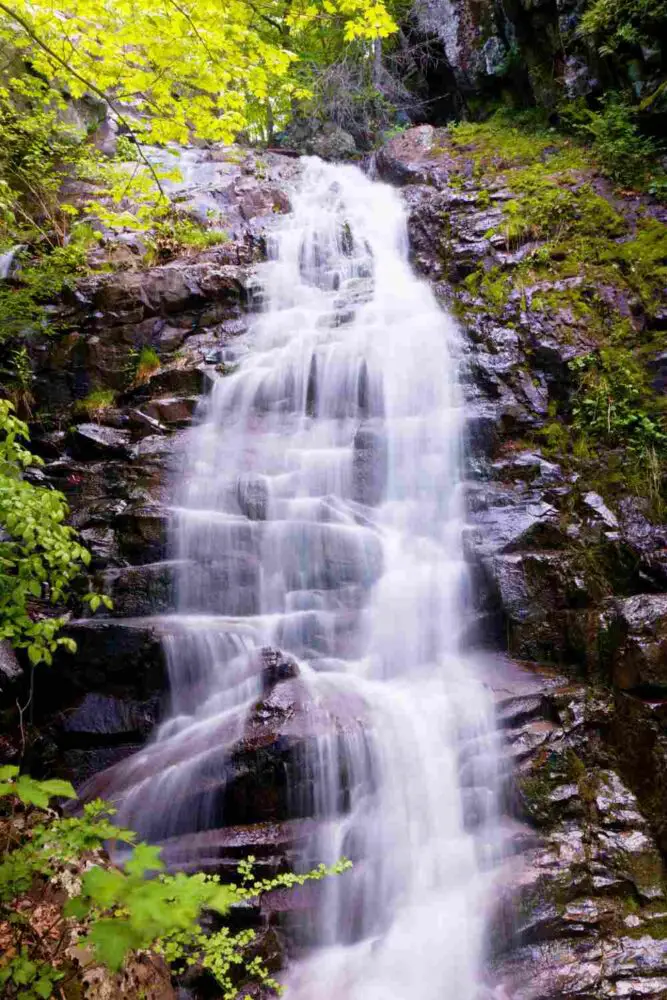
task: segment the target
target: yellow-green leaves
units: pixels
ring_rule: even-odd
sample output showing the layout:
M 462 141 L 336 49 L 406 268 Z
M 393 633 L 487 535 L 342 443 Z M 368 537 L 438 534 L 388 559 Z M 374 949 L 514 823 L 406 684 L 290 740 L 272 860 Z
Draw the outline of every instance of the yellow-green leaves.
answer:
M 279 107 L 294 96 L 296 79 L 294 74 L 303 35 L 315 25 L 321 30 L 342 29 L 346 41 L 386 36 L 397 29 L 382 0 L 257 0 L 256 4 L 241 0 L 120 0 L 102 3 L 92 0 L 63 0 L 55 17 L 51 0 L 15 0 L 0 6 L 0 38 L 26 52 L 36 71 L 76 99 L 91 93 L 106 101 L 113 115 L 148 141 L 186 143 L 192 136 L 226 142 L 233 140 L 240 131 L 264 126 L 266 102 Z

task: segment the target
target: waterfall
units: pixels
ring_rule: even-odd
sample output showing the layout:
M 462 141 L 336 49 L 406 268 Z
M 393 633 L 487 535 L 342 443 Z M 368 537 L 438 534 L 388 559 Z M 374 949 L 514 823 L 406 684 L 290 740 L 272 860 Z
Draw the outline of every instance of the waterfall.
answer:
M 228 750 L 238 741 L 263 689 L 259 650 L 276 647 L 295 658 L 308 738 L 287 763 L 290 813 L 318 820 L 299 858 L 301 868 L 350 857 L 353 869 L 322 884 L 314 911 L 294 929 L 302 948 L 285 981 L 289 1000 L 469 1000 L 478 995 L 483 945 L 484 908 L 496 844 L 497 778 L 492 702 L 470 656 L 462 652 L 467 579 L 462 551 L 461 402 L 457 381 L 457 328 L 408 265 L 405 211 L 397 192 L 366 177 L 359 169 L 308 159 L 293 199 L 293 211 L 276 226 L 269 261 L 259 268 L 260 309 L 248 334 L 226 351 L 227 374 L 219 378 L 190 437 L 174 521 L 173 557 L 178 561 L 178 614 L 171 619 L 167 647 L 172 695 L 171 714 L 146 749 L 122 765 L 122 820 L 159 841 L 225 824 L 218 797 Z

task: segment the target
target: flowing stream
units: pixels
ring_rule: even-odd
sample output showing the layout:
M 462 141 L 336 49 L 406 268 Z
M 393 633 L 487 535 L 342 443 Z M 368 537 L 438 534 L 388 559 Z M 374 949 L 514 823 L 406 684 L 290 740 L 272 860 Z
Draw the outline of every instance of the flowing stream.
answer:
M 190 438 L 175 522 L 179 611 L 167 637 L 173 711 L 148 748 L 123 765 L 124 800 L 120 817 L 157 841 L 222 825 L 217 792 L 227 751 L 241 737 L 249 714 L 262 695 L 261 647 L 277 647 L 296 658 L 311 729 L 289 768 L 292 815 L 316 817 L 315 831 L 300 854 L 301 868 L 347 856 L 355 864 L 350 872 L 322 883 L 314 912 L 298 927 L 303 955 L 287 975 L 289 1000 L 472 1000 L 480 991 L 485 906 L 497 844 L 497 758 L 491 700 L 470 657 L 462 652 L 467 580 L 462 551 L 463 512 L 460 467 L 462 410 L 457 381 L 457 330 L 408 265 L 405 211 L 397 193 L 351 166 L 330 165 L 307 159 L 291 212 L 276 228 L 270 261 L 259 269 L 261 307 L 250 330 L 226 356 L 236 370 L 219 379 Z

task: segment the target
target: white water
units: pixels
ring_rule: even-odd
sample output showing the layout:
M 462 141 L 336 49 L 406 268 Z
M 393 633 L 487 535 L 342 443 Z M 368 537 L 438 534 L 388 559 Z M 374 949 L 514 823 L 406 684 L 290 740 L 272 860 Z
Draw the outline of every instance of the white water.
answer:
M 461 551 L 462 505 L 460 478 L 461 405 L 456 376 L 457 329 L 408 265 L 405 212 L 395 191 L 368 179 L 356 167 L 327 165 L 308 160 L 290 215 L 276 231 L 273 260 L 260 270 L 264 309 L 238 350 L 239 370 L 217 382 L 202 423 L 192 432 L 177 519 L 176 557 L 180 560 L 179 609 L 168 645 L 174 710 L 151 746 L 122 767 L 127 791 L 121 817 L 155 838 L 219 825 L 214 788 L 224 766 L 224 750 L 240 737 L 247 713 L 262 693 L 256 650 L 267 644 L 296 655 L 320 723 L 296 767 L 301 770 L 291 802 L 294 815 L 314 814 L 322 820 L 302 859 L 303 867 L 348 856 L 355 868 L 323 886 L 316 913 L 300 931 L 306 952 L 287 977 L 289 1000 L 472 1000 L 479 991 L 485 903 L 496 824 L 495 746 L 490 698 L 460 648 L 467 578 Z

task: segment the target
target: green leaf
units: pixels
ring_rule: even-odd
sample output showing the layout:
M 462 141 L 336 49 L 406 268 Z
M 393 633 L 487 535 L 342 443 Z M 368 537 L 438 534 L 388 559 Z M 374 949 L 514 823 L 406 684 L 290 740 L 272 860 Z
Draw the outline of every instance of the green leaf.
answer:
M 238 901 L 238 896 L 234 890 L 227 886 L 218 886 L 213 894 L 207 899 L 207 905 L 210 909 L 214 910 L 224 916 L 233 904 Z
M 66 917 L 71 917 L 80 920 L 84 919 L 88 914 L 90 910 L 90 904 L 80 895 L 69 898 L 63 908 L 63 912 Z
M 95 922 L 87 939 L 94 945 L 98 958 L 113 971 L 117 971 L 121 968 L 127 953 L 141 943 L 137 938 L 136 933 L 127 922 L 120 919 L 102 919 Z
M 19 767 L 14 765 L 5 765 L 0 767 L 0 781 L 6 781 L 15 778 L 19 773 Z
M 50 796 L 55 796 L 71 798 L 76 798 L 77 794 L 73 786 L 69 781 L 58 779 L 50 779 L 40 782 L 41 788 L 45 790 Z
M 126 872 L 131 876 L 142 876 L 148 871 L 160 871 L 164 869 L 164 864 L 160 858 L 160 848 L 143 843 L 139 843 L 133 850 L 130 859 L 126 862 L 125 867 Z
M 22 802 L 27 805 L 34 805 L 40 808 L 44 809 L 48 808 L 49 800 L 49 794 L 42 788 L 40 783 L 25 775 L 21 775 L 16 782 L 15 790 L 17 795 Z
M 28 655 L 30 662 L 34 665 L 39 664 L 43 658 L 43 651 L 42 647 L 36 644 L 30 644 L 28 647 Z
M 44 975 L 34 983 L 32 988 L 36 992 L 38 996 L 48 1000 L 53 994 L 53 990 L 54 982 L 61 977 L 57 974 L 53 975 L 49 974 L 48 975 Z
M 86 872 L 82 881 L 83 892 L 97 905 L 103 908 L 108 908 L 115 904 L 123 901 L 128 889 L 128 880 L 120 871 L 105 869 L 99 866 L 95 866 Z

